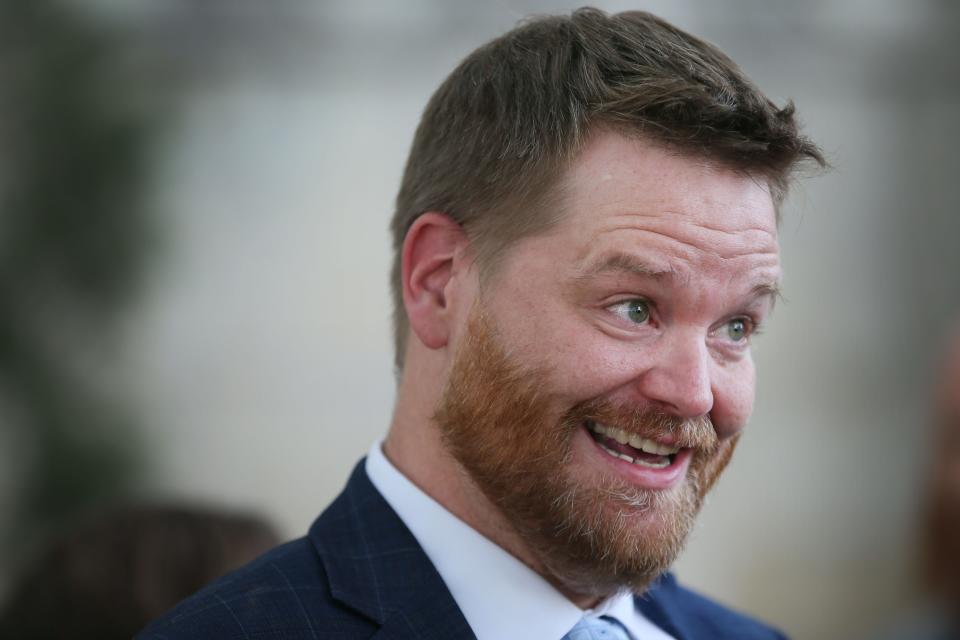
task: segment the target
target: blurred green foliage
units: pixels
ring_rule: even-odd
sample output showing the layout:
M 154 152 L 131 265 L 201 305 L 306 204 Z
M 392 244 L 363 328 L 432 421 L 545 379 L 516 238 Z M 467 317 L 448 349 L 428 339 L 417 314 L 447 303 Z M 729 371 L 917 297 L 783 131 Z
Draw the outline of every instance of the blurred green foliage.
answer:
M 124 44 L 102 27 L 74 16 L 63 3 L 2 0 L 0 4 L 0 407 L 0 429 L 16 431 L 14 440 L 29 446 L 3 456 L 17 456 L 24 473 L 16 513 L 0 519 L 9 544 L 15 545 L 86 507 L 123 494 L 135 486 L 142 459 L 130 411 L 97 381 L 98 361 L 115 335 L 116 319 L 138 289 L 151 227 L 143 196 L 150 138 L 159 119 L 131 84 L 146 81 L 123 73 Z

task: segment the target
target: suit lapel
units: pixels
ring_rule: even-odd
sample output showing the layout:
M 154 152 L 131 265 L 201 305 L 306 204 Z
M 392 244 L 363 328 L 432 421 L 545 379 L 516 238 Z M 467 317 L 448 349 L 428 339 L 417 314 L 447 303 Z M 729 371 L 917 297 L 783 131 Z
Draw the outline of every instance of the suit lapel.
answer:
M 369 480 L 364 469 L 365 460 L 361 460 L 355 468 L 345 489 L 311 527 L 309 537 L 324 562 L 332 594 L 334 598 L 382 625 L 375 638 L 471 639 L 475 638 L 462 614 L 439 575 L 411 533 Z
M 676 578 L 670 573 L 665 573 L 657 579 L 643 595 L 634 597 L 635 606 L 652 622 L 677 640 L 693 640 L 699 636 L 689 626 L 684 616 L 679 613 L 672 602 L 675 598 L 673 595 L 677 587 Z

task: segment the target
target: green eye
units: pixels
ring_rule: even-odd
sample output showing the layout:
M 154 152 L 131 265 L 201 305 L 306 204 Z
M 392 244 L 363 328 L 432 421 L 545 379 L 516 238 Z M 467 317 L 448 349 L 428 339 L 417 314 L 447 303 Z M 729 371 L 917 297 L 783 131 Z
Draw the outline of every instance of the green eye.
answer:
M 740 342 L 746 338 L 748 334 L 748 327 L 746 322 L 740 318 L 729 322 L 726 329 L 729 338 L 735 342 Z
M 637 324 L 642 324 L 648 321 L 650 317 L 650 310 L 647 302 L 639 299 L 626 301 L 626 314 L 629 320 Z

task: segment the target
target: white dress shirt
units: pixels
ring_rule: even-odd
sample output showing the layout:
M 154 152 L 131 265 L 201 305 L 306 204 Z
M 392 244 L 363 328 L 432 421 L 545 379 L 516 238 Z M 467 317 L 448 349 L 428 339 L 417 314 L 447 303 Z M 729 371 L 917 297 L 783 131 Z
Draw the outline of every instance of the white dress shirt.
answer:
M 452 514 L 412 483 L 386 458 L 378 441 L 372 447 L 366 460 L 365 469 L 372 483 L 412 533 L 440 575 L 478 640 L 560 640 L 584 616 L 612 616 L 625 626 L 635 640 L 675 640 L 649 620 L 635 607 L 631 594 L 622 594 L 609 598 L 592 610 L 581 610 L 539 575 L 514 557 Z

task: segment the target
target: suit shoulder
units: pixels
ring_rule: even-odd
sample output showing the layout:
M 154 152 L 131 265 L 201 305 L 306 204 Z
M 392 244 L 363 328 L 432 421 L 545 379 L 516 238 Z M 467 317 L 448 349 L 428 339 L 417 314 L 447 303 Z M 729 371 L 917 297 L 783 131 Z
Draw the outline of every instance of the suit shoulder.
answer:
M 373 632 L 369 622 L 338 606 L 331 597 L 325 571 L 319 557 L 308 539 L 301 538 L 275 548 L 243 567 L 226 575 L 200 590 L 151 623 L 136 636 L 138 640 L 224 639 L 258 637 L 292 639 L 305 638 L 366 638 Z
M 787 636 L 780 631 L 754 618 L 726 606 L 695 591 L 679 585 L 673 577 L 663 580 L 651 594 L 652 598 L 678 627 L 697 631 L 690 636 L 697 637 L 737 640 L 786 640 Z

